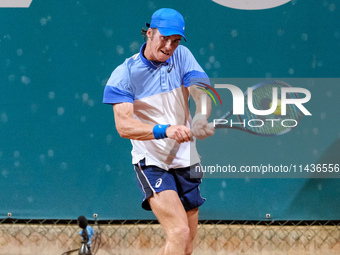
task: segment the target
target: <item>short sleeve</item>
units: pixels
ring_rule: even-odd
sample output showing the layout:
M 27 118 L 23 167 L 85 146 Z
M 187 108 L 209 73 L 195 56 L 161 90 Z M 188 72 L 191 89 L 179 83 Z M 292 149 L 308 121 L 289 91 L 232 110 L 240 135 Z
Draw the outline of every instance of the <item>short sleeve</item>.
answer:
M 118 66 L 112 73 L 105 87 L 104 92 L 103 99 L 103 103 L 108 104 L 114 104 L 118 103 L 129 102 L 133 103 L 134 99 L 134 96 L 131 90 L 130 85 L 130 81 L 128 73 L 128 69 L 125 61 L 122 65 Z
M 185 87 L 189 87 L 190 85 L 195 84 L 195 80 L 197 79 L 197 81 L 203 78 L 207 79 L 208 77 L 204 70 L 202 68 L 198 63 L 191 52 L 186 47 L 182 46 L 181 45 L 180 56 L 181 62 L 184 64 L 182 65 L 183 71 L 183 83 Z

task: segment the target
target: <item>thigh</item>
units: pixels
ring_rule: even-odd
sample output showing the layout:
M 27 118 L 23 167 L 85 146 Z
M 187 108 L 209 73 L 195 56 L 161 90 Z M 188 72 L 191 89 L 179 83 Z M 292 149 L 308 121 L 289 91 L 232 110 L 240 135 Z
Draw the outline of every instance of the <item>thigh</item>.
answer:
M 177 192 L 173 190 L 166 190 L 159 193 L 155 193 L 153 196 L 148 199 L 150 205 L 153 212 L 164 229 L 167 234 L 169 230 L 179 227 L 188 226 L 188 221 L 187 214 L 183 206 L 181 201 L 178 196 Z
M 137 175 L 138 182 L 144 196 L 143 198 L 142 207 L 146 210 L 151 210 L 149 202 L 149 198 L 156 194 L 166 190 L 173 190 L 177 192 L 176 182 L 172 174 L 167 171 L 156 166 L 146 166 L 143 159 L 140 163 L 135 165 L 134 168 Z
M 189 211 L 193 209 L 197 208 L 202 205 L 205 201 L 205 200 L 201 195 L 199 188 L 199 186 L 202 182 L 201 177 L 193 178 L 191 173 L 194 166 L 190 167 L 174 169 L 173 168 L 172 172 L 175 179 L 178 192 L 178 194 L 181 200 L 186 211 Z

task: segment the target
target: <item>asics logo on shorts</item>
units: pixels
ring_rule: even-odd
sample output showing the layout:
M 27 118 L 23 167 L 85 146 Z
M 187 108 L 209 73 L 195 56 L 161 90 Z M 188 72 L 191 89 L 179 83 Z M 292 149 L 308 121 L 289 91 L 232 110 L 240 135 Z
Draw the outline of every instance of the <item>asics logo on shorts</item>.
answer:
M 160 177 L 156 182 L 155 187 L 158 188 L 159 188 L 162 183 L 162 179 Z

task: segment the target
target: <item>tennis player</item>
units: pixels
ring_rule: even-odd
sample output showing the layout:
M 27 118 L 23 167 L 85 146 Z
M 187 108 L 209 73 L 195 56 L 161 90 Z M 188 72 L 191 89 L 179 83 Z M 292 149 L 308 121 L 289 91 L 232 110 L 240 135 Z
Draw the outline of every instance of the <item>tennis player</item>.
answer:
M 201 176 L 190 177 L 190 169 L 195 168 L 200 161 L 195 145 L 195 138 L 203 139 L 214 134 L 214 129 L 208 126 L 207 115 L 201 114 L 202 90 L 196 88 L 192 81 L 198 78 L 208 78 L 189 50 L 180 44 L 181 39 L 187 40 L 184 33 L 185 23 L 181 14 L 173 9 L 164 8 L 156 11 L 152 16 L 151 23 L 146 25 L 150 28 L 144 31 L 147 42 L 141 47 L 140 52 L 129 58 L 114 70 L 105 88 L 103 102 L 113 106 L 116 128 L 121 137 L 131 139 L 133 147 L 132 152 L 132 160 L 139 184 L 144 196 L 142 207 L 147 210 L 151 209 L 166 232 L 166 243 L 157 254 L 170 254 L 174 255 L 191 254 L 193 250 L 193 241 L 196 233 L 198 222 L 198 207 L 204 203 L 205 199 L 201 195 L 198 187 L 201 182 Z M 190 92 L 196 104 L 196 115 L 192 122 L 188 104 Z M 207 112 L 210 113 L 210 101 L 207 97 Z

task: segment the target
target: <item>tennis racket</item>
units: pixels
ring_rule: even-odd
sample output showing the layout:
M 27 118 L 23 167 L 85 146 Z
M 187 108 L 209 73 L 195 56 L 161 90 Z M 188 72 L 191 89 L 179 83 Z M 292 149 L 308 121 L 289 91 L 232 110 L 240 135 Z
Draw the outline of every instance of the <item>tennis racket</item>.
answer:
M 252 134 L 264 136 L 273 136 L 282 135 L 294 129 L 299 124 L 303 114 L 297 106 L 293 104 L 286 104 L 286 115 L 281 115 L 282 110 L 281 107 L 281 89 L 286 88 L 291 86 L 281 81 L 275 80 L 267 81 L 252 86 L 252 91 L 253 107 L 258 110 L 270 110 L 273 99 L 273 88 L 277 88 L 278 105 L 273 114 L 265 115 L 258 115 L 251 112 L 248 106 L 248 90 L 244 92 L 244 115 L 233 115 L 233 110 L 229 111 L 218 119 L 215 119 L 213 123 L 209 123 L 208 125 L 216 129 L 229 128 L 244 131 Z M 299 98 L 298 93 L 286 93 L 286 99 L 295 99 Z M 237 117 L 237 121 L 233 123 L 232 119 L 228 120 L 232 115 Z

